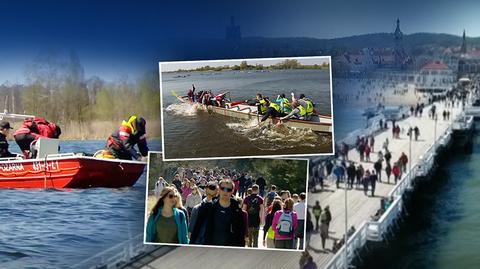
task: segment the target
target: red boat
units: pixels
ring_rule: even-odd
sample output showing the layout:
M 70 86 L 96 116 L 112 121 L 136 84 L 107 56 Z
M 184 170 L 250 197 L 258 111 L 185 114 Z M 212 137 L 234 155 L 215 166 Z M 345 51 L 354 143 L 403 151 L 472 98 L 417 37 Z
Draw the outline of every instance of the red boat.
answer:
M 11 158 L 0 161 L 0 188 L 82 188 L 103 187 L 116 188 L 134 185 L 139 178 L 143 173 L 146 162 L 114 159 L 107 159 L 77 155 L 72 153 L 62 154 L 50 155 L 46 158 L 24 160 Z

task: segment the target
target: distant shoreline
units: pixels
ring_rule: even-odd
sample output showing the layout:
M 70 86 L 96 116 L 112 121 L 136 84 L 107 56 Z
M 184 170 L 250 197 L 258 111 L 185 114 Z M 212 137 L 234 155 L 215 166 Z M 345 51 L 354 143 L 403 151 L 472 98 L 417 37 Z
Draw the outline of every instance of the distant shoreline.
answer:
M 121 121 L 98 121 L 92 121 L 85 123 L 70 122 L 64 124 L 58 123 L 62 131 L 60 139 L 64 141 L 70 141 L 77 140 L 81 141 L 90 140 L 102 140 L 106 141 L 109 136 L 120 127 Z M 159 119 L 155 120 L 147 120 L 147 139 L 161 139 L 161 125 Z M 9 140 L 13 140 L 13 135 L 14 131 L 20 127 L 22 123 L 20 122 L 11 123 L 13 128 L 9 136 Z

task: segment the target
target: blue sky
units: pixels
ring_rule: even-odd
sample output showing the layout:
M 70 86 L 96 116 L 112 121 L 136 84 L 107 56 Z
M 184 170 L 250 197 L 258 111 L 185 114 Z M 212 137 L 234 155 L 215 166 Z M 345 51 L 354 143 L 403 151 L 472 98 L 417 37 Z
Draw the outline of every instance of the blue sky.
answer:
M 156 70 L 158 61 L 169 60 L 183 52 L 175 50 L 175 42 L 182 38 L 223 38 L 226 26 L 233 15 L 242 28 L 242 36 L 287 37 L 305 37 L 330 38 L 378 32 L 390 32 L 394 30 L 396 17 L 400 17 L 404 33 L 425 32 L 447 33 L 460 35 L 465 27 L 468 36 L 480 36 L 480 21 L 477 14 L 480 9 L 480 1 L 455 1 L 433 0 L 419 1 L 405 0 L 401 1 L 379 0 L 347 1 L 343 0 L 329 1 L 314 0 L 310 1 L 261 1 L 255 0 L 233 1 L 155 1 L 151 3 L 143 1 L 81 1 L 75 3 L 70 1 L 30 1 L 0 2 L 0 60 L 0 81 L 23 82 L 25 68 L 38 53 L 47 51 L 74 50 L 79 56 L 87 76 L 96 75 L 109 80 L 126 75 L 132 78 L 138 77 L 147 70 Z

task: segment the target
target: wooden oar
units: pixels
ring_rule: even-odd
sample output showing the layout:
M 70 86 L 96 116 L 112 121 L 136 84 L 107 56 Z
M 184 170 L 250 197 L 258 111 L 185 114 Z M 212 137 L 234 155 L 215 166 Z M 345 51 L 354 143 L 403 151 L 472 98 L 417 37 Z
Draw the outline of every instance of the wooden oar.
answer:
M 244 101 L 239 101 L 237 102 L 233 102 L 229 105 L 234 106 L 241 104 L 244 104 L 246 102 Z

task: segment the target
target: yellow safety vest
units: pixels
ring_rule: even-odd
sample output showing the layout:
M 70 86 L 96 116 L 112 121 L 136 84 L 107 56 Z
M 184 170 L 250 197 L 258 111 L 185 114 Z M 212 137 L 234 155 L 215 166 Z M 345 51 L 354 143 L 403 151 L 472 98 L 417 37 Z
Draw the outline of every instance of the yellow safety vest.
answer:
M 291 105 L 290 107 L 290 103 L 288 99 L 286 98 L 284 98 L 282 99 L 283 103 L 284 109 L 290 109 Z
M 266 113 L 266 109 L 267 110 L 265 103 L 267 102 L 263 99 L 259 100 L 261 112 L 262 114 Z
M 130 117 L 128 121 L 123 120 L 122 123 L 122 125 L 128 127 L 131 131 L 133 135 L 134 133 L 135 135 L 136 131 L 134 127 L 133 124 L 137 117 L 134 115 Z
M 312 115 L 313 113 L 313 102 L 309 100 L 304 101 L 306 102 L 307 106 L 306 111 L 307 115 Z
M 278 112 L 281 112 L 281 110 L 280 106 L 279 106 L 275 103 L 271 102 L 269 106 L 273 108 Z
M 297 109 L 298 108 L 300 112 L 300 116 L 302 116 L 302 117 L 306 115 L 307 114 L 307 110 L 301 105 L 298 105 Z

